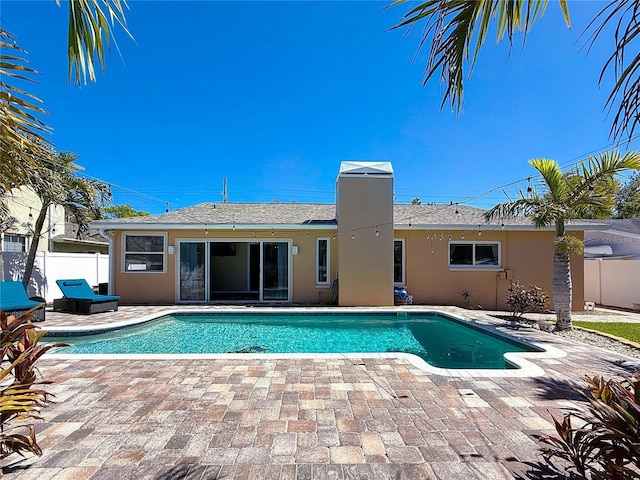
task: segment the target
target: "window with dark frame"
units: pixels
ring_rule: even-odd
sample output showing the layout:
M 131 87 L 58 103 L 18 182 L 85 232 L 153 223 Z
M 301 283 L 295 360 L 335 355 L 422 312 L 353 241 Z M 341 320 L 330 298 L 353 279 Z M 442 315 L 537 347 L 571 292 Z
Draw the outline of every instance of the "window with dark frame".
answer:
M 165 267 L 165 255 L 164 250 L 165 239 L 164 235 L 125 235 L 125 272 L 163 272 Z
M 500 264 L 500 254 L 499 243 L 495 242 L 453 242 L 449 244 L 449 266 L 454 267 L 468 266 L 473 267 L 498 267 Z
M 329 285 L 329 245 L 328 238 L 316 238 L 316 285 Z

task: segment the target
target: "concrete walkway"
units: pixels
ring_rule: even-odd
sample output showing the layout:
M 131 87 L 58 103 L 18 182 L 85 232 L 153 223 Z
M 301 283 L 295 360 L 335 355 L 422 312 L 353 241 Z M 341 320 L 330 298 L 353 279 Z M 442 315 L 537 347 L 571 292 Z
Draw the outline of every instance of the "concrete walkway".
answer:
M 447 377 L 429 374 L 399 359 L 257 359 L 247 355 L 246 359 L 89 360 L 44 358 L 39 365 L 45 378 L 55 383 L 47 388 L 56 395 L 55 402 L 41 412 L 44 420 L 36 423 L 39 442 L 44 452 L 41 457 L 8 457 L 2 461 L 6 479 L 121 479 L 418 479 L 521 479 L 542 477 L 538 443 L 530 436 L 535 433 L 552 433 L 551 413 L 560 417 L 565 409 L 582 405 L 571 386 L 580 386 L 585 375 L 615 376 L 640 369 L 639 361 L 533 329 L 509 329 L 486 312 L 468 311 L 451 307 L 431 307 L 498 325 L 500 329 L 534 342 L 545 342 L 568 353 L 565 358 L 536 360 L 546 375 L 532 378 Z M 145 316 L 168 307 L 123 307 L 119 311 L 89 316 L 73 316 L 48 311 L 43 327 L 101 324 Z M 640 320 L 638 314 L 600 313 L 576 315 L 575 319 L 604 317 Z

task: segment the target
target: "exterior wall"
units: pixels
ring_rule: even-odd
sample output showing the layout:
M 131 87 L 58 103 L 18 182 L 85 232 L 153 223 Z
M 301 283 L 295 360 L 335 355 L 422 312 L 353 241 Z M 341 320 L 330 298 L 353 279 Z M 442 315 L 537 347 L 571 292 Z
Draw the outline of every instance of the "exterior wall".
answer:
M 523 285 L 536 284 L 552 295 L 552 278 L 553 232 L 519 232 L 499 231 L 465 232 L 465 241 L 498 241 L 501 245 L 501 268 L 492 270 L 450 269 L 448 265 L 449 232 L 443 232 L 443 240 L 439 239 L 439 232 L 427 232 L 415 230 L 396 231 L 390 238 L 387 251 L 373 256 L 367 248 L 379 247 L 374 241 L 381 239 L 384 226 L 379 226 L 380 234 L 377 238 L 374 230 L 364 229 L 356 232 L 356 239 L 351 239 L 351 231 L 335 235 L 335 230 L 309 230 L 280 232 L 250 231 L 210 231 L 206 236 L 203 230 L 136 232 L 167 235 L 166 247 L 177 246 L 177 240 L 276 241 L 290 241 L 291 246 L 296 246 L 299 253 L 290 256 L 292 264 L 292 302 L 302 304 L 330 304 L 332 293 L 331 285 L 339 272 L 341 305 L 345 294 L 342 262 L 338 273 L 338 258 L 344 261 L 344 252 L 338 249 L 343 245 L 360 245 L 361 252 L 350 249 L 348 259 L 355 265 L 359 265 L 366 274 L 355 290 L 362 293 L 361 297 L 347 296 L 348 301 L 358 301 L 360 305 L 381 305 L 380 299 L 370 297 L 380 284 L 379 277 L 383 275 L 377 269 L 383 257 L 388 257 L 387 271 L 389 287 L 378 295 L 393 293 L 393 239 L 405 239 L 405 276 L 407 288 L 414 298 L 414 304 L 437 305 L 463 305 L 461 290 L 472 291 L 471 304 L 486 309 L 506 309 L 504 300 L 511 280 L 519 280 Z M 177 254 L 166 254 L 166 273 L 123 273 L 123 250 L 122 231 L 117 231 L 113 238 L 113 272 L 111 278 L 112 293 L 122 296 L 122 304 L 172 304 L 177 301 L 176 286 Z M 316 241 L 317 237 L 328 238 L 330 262 L 329 285 L 318 287 L 315 283 Z M 579 255 L 571 262 L 573 281 L 573 310 L 582 310 L 584 303 L 584 263 Z M 452 240 L 461 240 L 462 231 L 451 231 Z M 344 244 L 338 240 L 341 235 L 346 238 Z M 384 301 L 386 305 L 394 304 L 392 299 Z M 434 233 L 435 238 L 429 239 L 429 233 Z
M 334 238 L 335 230 L 275 231 L 273 237 L 270 232 L 260 231 L 251 231 L 241 232 L 230 230 L 226 231 L 210 230 L 206 236 L 203 230 L 125 232 L 144 234 L 167 234 L 167 241 L 165 247 L 166 269 L 165 273 L 145 272 L 124 272 L 123 231 L 115 231 L 113 238 L 113 256 L 112 293 L 121 296 L 121 304 L 172 304 L 177 302 L 177 253 L 168 254 L 168 246 L 175 246 L 177 251 L 178 241 L 192 240 L 197 241 L 206 241 L 219 240 L 245 242 L 262 241 L 290 241 L 292 246 L 298 246 L 298 254 L 290 256 L 292 264 L 292 303 L 329 304 L 331 301 L 331 282 L 336 276 L 337 256 L 337 242 Z M 329 238 L 330 266 L 330 283 L 326 286 L 315 286 L 315 263 L 316 259 L 315 242 L 317 237 Z
M 632 309 L 636 309 L 640 301 L 640 260 L 602 260 L 594 259 L 584 261 L 585 275 L 585 300 L 606 306 Z
M 298 303 L 321 304 L 319 305 L 331 304 L 332 298 L 332 291 L 331 286 L 336 276 L 338 261 L 338 243 L 334 230 L 318 231 L 304 232 L 296 233 L 293 244 L 298 247 L 298 254 L 292 256 L 293 264 L 293 302 Z M 329 285 L 315 285 L 316 238 L 327 238 L 329 247 Z
M 438 239 L 441 232 L 407 231 L 396 231 L 395 239 L 405 239 L 406 271 L 406 282 L 408 291 L 413 295 L 414 304 L 445 305 L 465 305 L 460 293 L 463 289 L 472 292 L 471 306 L 487 309 L 506 309 L 505 297 L 511 281 L 519 280 L 524 286 L 532 284 L 539 286 L 549 294 L 548 308 L 552 308 L 553 241 L 554 232 L 530 232 L 484 231 L 480 237 L 477 231 L 465 233 L 464 241 L 498 241 L 501 246 L 501 268 L 492 270 L 474 269 L 450 269 L 448 264 L 449 232 L 455 241 L 462 241 L 462 231 L 443 232 L 443 240 Z M 582 310 L 584 299 L 583 280 L 584 276 L 582 257 L 572 258 L 573 298 L 573 310 Z M 436 238 L 429 238 L 432 232 Z
M 25 187 L 12 190 L 11 195 L 7 197 L 10 215 L 16 219 L 16 222 L 4 233 L 29 237 L 27 241 L 26 249 L 29 250 L 32 239 L 32 231 L 28 224 L 34 225 L 42 204 L 42 203 L 33 190 Z M 55 235 L 52 231 L 54 227 L 56 232 L 60 233 L 64 232 L 65 226 L 65 215 L 64 208 L 60 206 L 51 206 L 44 222 L 43 233 L 38 246 L 38 251 L 45 251 L 49 250 L 49 244 L 48 239 Z M 31 212 L 32 218 L 28 218 Z M 0 231 L 0 237 L 4 234 Z
M 344 306 L 378 306 L 393 305 L 393 179 L 392 175 L 355 175 L 351 176 L 341 175 L 338 179 L 337 195 L 339 267 L 339 305 Z

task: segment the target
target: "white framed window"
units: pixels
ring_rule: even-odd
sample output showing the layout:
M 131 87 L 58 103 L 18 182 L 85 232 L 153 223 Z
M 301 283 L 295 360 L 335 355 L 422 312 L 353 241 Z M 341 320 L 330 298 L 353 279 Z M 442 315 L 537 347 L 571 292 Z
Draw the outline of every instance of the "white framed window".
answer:
M 23 235 L 17 235 L 5 234 L 3 240 L 3 246 L 2 250 L 6 252 L 27 252 L 27 237 Z
M 449 242 L 449 267 L 454 268 L 495 269 L 500 268 L 501 262 L 501 246 L 500 242 L 492 242 L 488 241 L 480 242 L 456 242 Z
M 133 273 L 162 273 L 166 271 L 166 255 L 165 251 L 166 239 L 166 234 L 125 234 L 123 238 L 124 244 L 124 272 Z
M 328 237 L 318 237 L 316 240 L 316 257 L 315 266 L 316 264 L 315 273 L 315 284 L 321 286 L 328 286 L 330 282 L 330 274 L 329 270 L 330 266 L 330 252 L 329 248 L 330 242 Z
M 405 239 L 394 239 L 394 285 L 399 286 L 405 286 Z

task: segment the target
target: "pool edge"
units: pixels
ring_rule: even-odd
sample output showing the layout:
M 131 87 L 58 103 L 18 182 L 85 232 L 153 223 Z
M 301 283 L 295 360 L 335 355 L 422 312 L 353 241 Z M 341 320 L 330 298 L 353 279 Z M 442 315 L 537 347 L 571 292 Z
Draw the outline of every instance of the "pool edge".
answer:
M 564 358 L 567 353 L 549 344 L 542 343 L 504 332 L 495 326 L 483 323 L 479 319 L 467 318 L 451 312 L 428 308 L 418 311 L 411 310 L 411 313 L 431 314 L 440 314 L 465 323 L 473 323 L 474 327 L 495 335 L 531 345 L 542 350 L 537 352 L 505 352 L 505 359 L 519 367 L 512 369 L 451 369 L 435 367 L 416 355 L 403 352 L 357 353 L 245 353 L 193 354 L 78 354 L 48 353 L 46 358 L 68 360 L 101 360 L 108 359 L 141 360 L 238 359 L 343 359 L 351 361 L 365 359 L 400 359 L 421 370 L 431 374 L 452 377 L 489 377 L 508 378 L 539 377 L 545 374 L 544 369 L 530 360 Z M 184 308 L 172 308 L 135 319 L 101 325 L 41 328 L 54 336 L 75 335 L 91 333 L 101 333 L 146 323 L 168 315 L 185 312 Z M 286 312 L 297 313 L 324 310 L 316 308 L 288 307 Z M 273 306 L 251 309 L 254 312 L 273 312 Z M 331 308 L 330 311 L 337 313 L 350 313 L 352 309 Z M 191 314 L 210 314 L 211 310 L 187 310 Z M 380 309 L 358 309 L 361 312 L 380 313 Z M 215 313 L 239 312 L 233 309 L 220 309 Z M 408 312 L 405 309 L 386 310 L 386 312 Z

